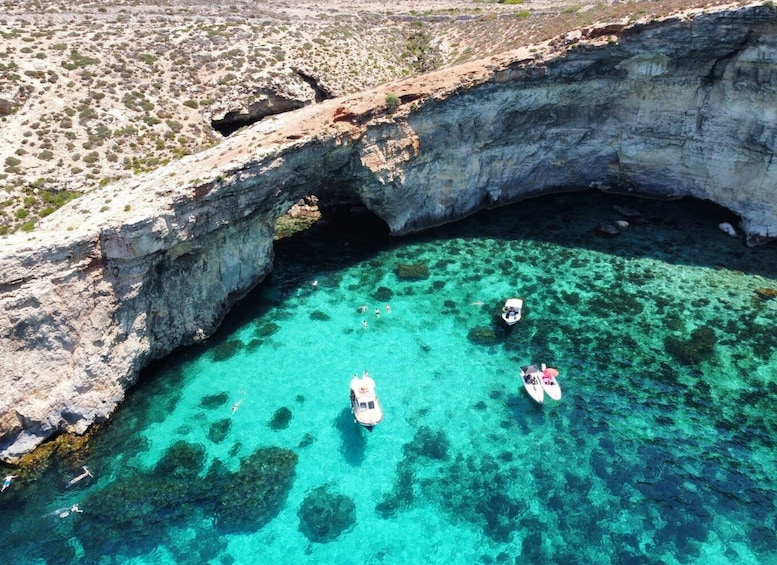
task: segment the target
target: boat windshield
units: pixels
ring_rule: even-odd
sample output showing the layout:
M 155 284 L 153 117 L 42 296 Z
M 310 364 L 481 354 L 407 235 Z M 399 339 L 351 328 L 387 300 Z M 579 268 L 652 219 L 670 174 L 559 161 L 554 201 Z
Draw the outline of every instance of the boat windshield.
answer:
M 366 409 L 367 407 L 367 403 L 361 402 L 360 401 L 359 406 L 362 409 Z
M 370 409 L 374 409 L 375 407 L 375 403 L 372 401 L 371 400 L 368 404 L 368 405 Z

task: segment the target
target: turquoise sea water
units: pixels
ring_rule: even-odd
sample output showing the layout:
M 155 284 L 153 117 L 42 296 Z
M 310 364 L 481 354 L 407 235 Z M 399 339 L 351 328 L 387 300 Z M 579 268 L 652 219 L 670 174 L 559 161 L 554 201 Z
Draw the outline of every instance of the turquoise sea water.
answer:
M 777 288 L 777 251 L 773 245 L 752 250 L 716 229 L 726 212 L 697 202 L 630 201 L 589 193 L 547 197 L 486 213 L 415 237 L 391 240 L 368 215 L 333 218 L 305 234 L 277 242 L 276 272 L 239 306 L 206 346 L 185 349 L 147 369 L 111 423 L 97 434 L 85 459 L 61 459 L 34 479 L 19 479 L 0 496 L 2 562 L 21 563 L 493 563 L 777 563 L 777 399 L 777 302 L 758 299 L 755 288 Z M 371 434 L 356 426 L 349 411 L 348 386 L 351 376 L 366 370 L 374 377 L 386 417 Z M 536 406 L 524 393 L 517 377 L 520 365 L 545 362 L 559 369 L 563 400 Z M 617 202 L 638 209 L 651 221 L 610 239 L 593 234 L 595 226 L 620 219 L 611 206 Z M 505 297 L 525 298 L 524 320 L 507 329 L 497 317 Z M 95 476 L 66 489 L 85 463 Z

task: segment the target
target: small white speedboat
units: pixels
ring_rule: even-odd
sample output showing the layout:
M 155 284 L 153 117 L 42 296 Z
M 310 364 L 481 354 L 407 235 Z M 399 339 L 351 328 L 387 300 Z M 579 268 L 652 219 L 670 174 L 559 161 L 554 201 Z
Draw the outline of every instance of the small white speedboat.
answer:
M 362 377 L 354 376 L 350 383 L 350 398 L 352 411 L 355 421 L 370 431 L 382 420 L 383 414 L 381 406 L 377 395 L 375 391 L 375 382 L 365 371 Z
M 542 404 L 544 400 L 544 391 L 542 383 L 542 370 L 535 365 L 531 365 L 527 366 L 521 367 L 521 378 L 524 388 L 533 400 L 539 404 Z
M 542 364 L 541 367 L 542 371 L 542 375 L 540 379 L 544 392 L 552 399 L 557 401 L 561 399 L 561 390 L 556 379 L 559 373 L 557 369 Z
M 512 326 L 520 320 L 522 315 L 523 299 L 519 298 L 511 298 L 507 299 L 502 309 L 502 318 L 508 326 Z

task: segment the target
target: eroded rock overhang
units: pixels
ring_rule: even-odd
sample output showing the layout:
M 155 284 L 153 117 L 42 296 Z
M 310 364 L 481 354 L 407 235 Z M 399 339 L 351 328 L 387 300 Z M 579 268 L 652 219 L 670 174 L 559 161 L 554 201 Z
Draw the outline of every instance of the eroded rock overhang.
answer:
M 692 196 L 713 201 L 739 214 L 750 244 L 777 238 L 777 174 L 772 166 L 777 134 L 777 17 L 769 7 L 755 7 L 685 16 L 640 26 L 588 29 L 565 52 L 543 58 L 527 50 L 393 84 L 348 98 L 328 101 L 261 121 L 214 148 L 141 177 L 100 189 L 47 218 L 32 235 L 10 238 L 0 254 L 0 457 L 10 461 L 58 431 L 81 431 L 111 414 L 144 365 L 180 346 L 206 338 L 219 324 L 227 310 L 271 271 L 273 229 L 277 218 L 305 194 L 352 193 L 400 235 L 458 219 L 482 209 L 503 205 L 552 191 L 595 187 L 660 197 Z M 386 93 L 394 94 L 403 102 L 396 113 L 386 114 Z

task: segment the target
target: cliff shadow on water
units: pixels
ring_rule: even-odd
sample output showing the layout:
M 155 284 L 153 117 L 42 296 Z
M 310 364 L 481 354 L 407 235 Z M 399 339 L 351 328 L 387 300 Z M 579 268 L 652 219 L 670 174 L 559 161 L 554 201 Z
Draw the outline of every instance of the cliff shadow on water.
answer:
M 583 249 L 623 258 L 650 258 L 670 264 L 733 270 L 755 275 L 772 276 L 777 272 L 777 244 L 772 243 L 756 248 L 748 248 L 741 236 L 731 237 L 722 232 L 718 225 L 724 222 L 736 227 L 739 219 L 732 212 L 711 202 L 688 198 L 677 200 L 659 200 L 604 193 L 595 189 L 546 195 L 490 210 L 481 211 L 463 220 L 407 236 L 391 237 L 387 226 L 382 220 L 362 206 L 343 205 L 321 208 L 321 219 L 306 229 L 276 240 L 274 270 L 263 283 L 245 297 L 226 317 L 219 329 L 208 341 L 211 347 L 221 343 L 241 325 L 264 314 L 295 291 L 311 292 L 339 282 L 336 276 L 319 281 L 317 275 L 330 274 L 358 263 L 374 261 L 378 254 L 388 249 L 407 245 L 458 238 L 480 238 L 533 241 L 573 249 Z M 607 233 L 607 228 L 618 229 L 617 233 Z
M 738 229 L 738 216 L 713 202 L 689 198 L 662 200 L 607 193 L 596 190 L 584 190 L 580 192 L 564 192 L 541 196 L 514 204 L 478 213 L 458 223 L 449 225 L 421 234 L 418 238 L 479 237 L 508 240 L 524 240 L 558 245 L 565 248 L 590 250 L 623 258 L 651 258 L 670 264 L 737 270 L 750 274 L 772 276 L 777 272 L 777 246 L 773 243 L 757 248 L 747 248 L 740 229 L 735 237 L 726 234 L 717 226 L 725 222 Z

